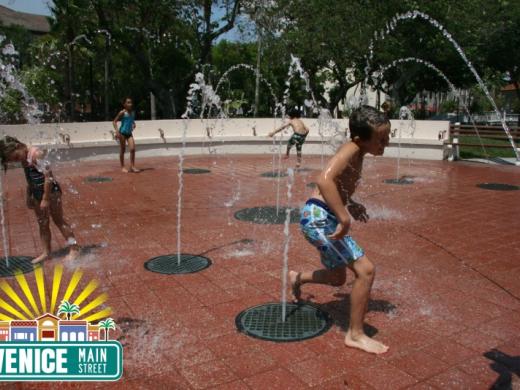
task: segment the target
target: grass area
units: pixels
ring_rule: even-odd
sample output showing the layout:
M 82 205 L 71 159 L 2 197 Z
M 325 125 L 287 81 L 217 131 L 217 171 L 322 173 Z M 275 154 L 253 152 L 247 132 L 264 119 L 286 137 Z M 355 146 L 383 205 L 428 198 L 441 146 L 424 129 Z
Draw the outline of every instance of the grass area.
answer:
M 510 147 L 508 148 L 495 148 L 486 146 L 486 151 L 489 157 L 515 157 L 514 151 L 512 149 L 508 140 L 499 140 L 491 139 L 483 137 L 481 142 L 485 145 L 505 145 Z M 460 154 L 461 158 L 487 158 L 482 147 L 474 147 L 460 146 Z M 463 143 L 480 144 L 479 138 L 476 136 L 461 136 L 458 142 Z

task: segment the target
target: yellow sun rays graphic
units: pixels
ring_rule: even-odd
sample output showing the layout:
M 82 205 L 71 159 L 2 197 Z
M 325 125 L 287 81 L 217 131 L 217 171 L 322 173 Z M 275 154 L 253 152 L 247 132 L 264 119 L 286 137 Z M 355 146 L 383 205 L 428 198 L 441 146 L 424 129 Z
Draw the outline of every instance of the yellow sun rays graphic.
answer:
M 59 292 L 62 285 L 63 265 L 56 265 L 53 272 L 52 285 L 50 289 L 50 303 L 47 294 L 43 266 L 37 266 L 34 271 L 37 295 L 35 295 L 23 273 L 19 272 L 15 274 L 15 279 L 22 293 L 18 294 L 6 280 L 0 281 L 0 321 L 23 320 L 31 320 L 48 312 L 56 316 L 56 305 L 65 300 L 70 301 L 74 304 L 80 306 L 80 313 L 72 316 L 72 319 L 96 322 L 109 317 L 112 312 L 110 307 L 102 308 L 109 296 L 104 292 L 96 296 L 95 291 L 99 285 L 98 281 L 90 280 L 80 292 L 77 288 L 83 276 L 83 272 L 79 269 L 75 270 L 67 284 L 63 280 L 64 294 L 58 299 Z

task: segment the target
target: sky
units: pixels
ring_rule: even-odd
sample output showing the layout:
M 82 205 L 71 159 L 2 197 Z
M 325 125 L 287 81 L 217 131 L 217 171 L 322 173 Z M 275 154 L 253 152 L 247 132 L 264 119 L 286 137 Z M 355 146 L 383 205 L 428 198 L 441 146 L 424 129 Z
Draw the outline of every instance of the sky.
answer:
M 48 6 L 49 0 L 0 0 L 0 5 L 5 6 L 14 10 L 29 13 L 46 15 L 50 15 L 50 11 Z

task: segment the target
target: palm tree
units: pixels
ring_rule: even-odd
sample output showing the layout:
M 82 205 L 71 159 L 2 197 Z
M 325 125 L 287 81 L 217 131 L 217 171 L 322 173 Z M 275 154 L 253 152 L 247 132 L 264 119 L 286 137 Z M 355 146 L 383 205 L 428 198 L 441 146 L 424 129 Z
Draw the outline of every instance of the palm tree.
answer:
M 63 300 L 59 306 L 58 309 L 58 315 L 62 314 L 66 314 L 67 320 L 70 320 L 72 314 L 78 314 L 80 313 L 80 309 L 78 305 L 74 304 L 72 304 L 68 301 L 67 300 Z
M 109 329 L 115 330 L 115 323 L 112 318 L 108 318 L 103 321 L 100 321 L 98 325 L 101 330 L 102 328 L 105 332 L 105 341 L 108 341 Z

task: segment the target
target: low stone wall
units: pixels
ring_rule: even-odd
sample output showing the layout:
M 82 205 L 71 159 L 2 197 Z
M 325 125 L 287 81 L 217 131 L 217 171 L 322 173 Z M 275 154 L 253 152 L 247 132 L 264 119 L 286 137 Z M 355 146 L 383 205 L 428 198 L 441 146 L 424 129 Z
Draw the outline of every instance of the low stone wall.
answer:
M 186 131 L 186 154 L 206 154 L 211 152 L 237 154 L 254 154 L 271 153 L 278 148 L 279 137 L 274 145 L 274 141 L 266 135 L 282 122 L 271 118 L 251 119 L 201 120 L 193 119 L 188 121 L 178 120 L 137 121 L 137 127 L 134 134 L 140 155 L 177 155 L 182 145 L 182 134 Z M 116 158 L 118 151 L 118 145 L 114 138 L 114 130 L 111 122 L 85 122 L 81 123 L 46 124 L 36 125 L 0 125 L 0 135 L 8 134 L 30 144 L 43 146 L 57 150 L 62 160 Z M 443 141 L 448 135 L 449 121 L 415 121 L 415 129 L 413 139 L 409 135 L 410 121 L 392 121 L 393 136 L 384 156 L 394 157 L 398 155 L 399 129 L 402 134 L 400 141 L 400 156 L 410 158 L 439 160 L 444 158 L 443 151 Z M 304 154 L 332 154 L 335 148 L 348 133 L 348 119 L 332 120 L 320 123 L 317 119 L 303 119 L 311 131 L 304 147 Z M 282 133 L 282 143 L 287 140 L 291 133 L 288 129 Z

